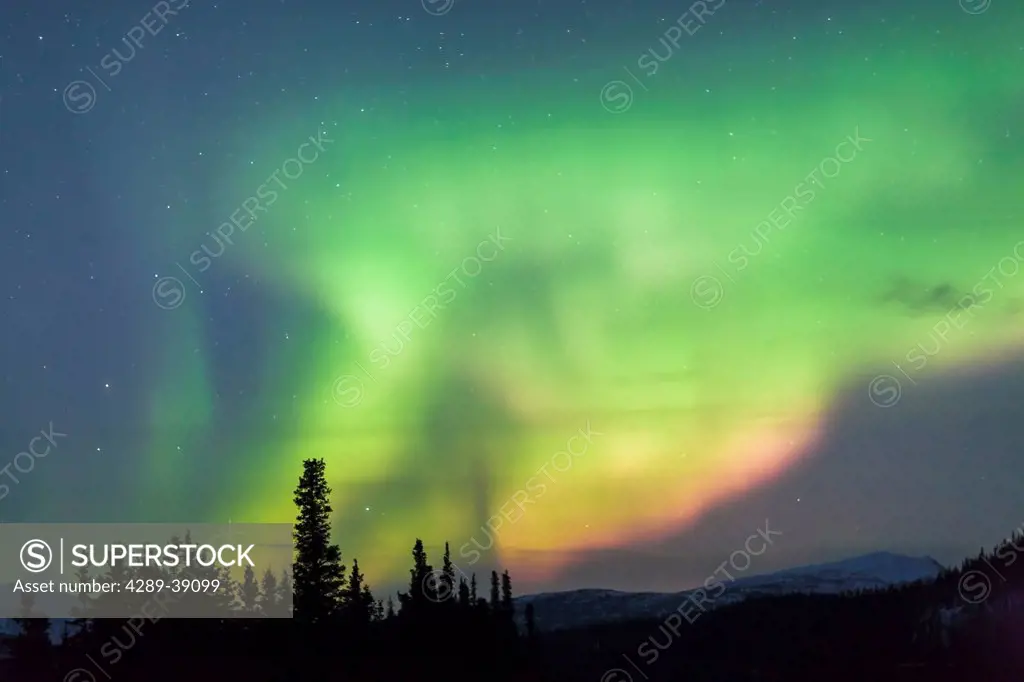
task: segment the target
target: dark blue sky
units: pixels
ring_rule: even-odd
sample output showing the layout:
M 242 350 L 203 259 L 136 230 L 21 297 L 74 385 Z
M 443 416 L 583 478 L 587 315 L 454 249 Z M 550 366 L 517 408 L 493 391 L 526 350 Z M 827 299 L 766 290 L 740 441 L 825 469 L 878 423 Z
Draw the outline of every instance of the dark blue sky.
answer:
M 314 327 L 323 310 L 280 291 L 244 269 L 215 268 L 202 283 L 201 335 L 217 426 L 197 439 L 178 469 L 180 507 L 145 509 L 131 501 L 153 455 L 147 402 L 159 387 L 170 334 L 166 312 L 153 305 L 149 283 L 170 269 L 226 211 L 222 169 L 269 158 L 292 143 L 280 128 L 261 133 L 256 121 L 288 115 L 308 122 L 308 133 L 327 121 L 352 150 L 404 125 L 418 129 L 440 116 L 450 125 L 473 124 L 475 111 L 438 101 L 430 92 L 461 92 L 468 101 L 499 83 L 511 84 L 541 119 L 558 89 L 568 92 L 564 110 L 598 103 L 590 80 L 642 52 L 685 7 L 660 1 L 460 0 L 446 16 L 431 16 L 417 0 L 326 2 L 319 0 L 192 1 L 112 72 L 100 63 L 154 5 L 121 0 L 95 5 L 52 0 L 0 9 L 0 312 L 0 466 L 8 462 L 48 425 L 68 435 L 0 498 L 0 521 L 190 521 L 179 515 L 217 497 L 239 471 L 262 465 L 231 445 L 244 433 L 296 433 L 298 422 L 276 427 L 277 412 L 263 407 L 261 367 L 277 363 L 281 336 Z M 898 413 L 873 408 L 859 383 L 839 391 L 825 414 L 816 455 L 753 491 L 703 513 L 692 527 L 652 542 L 582 553 L 544 587 L 588 585 L 665 589 L 699 579 L 767 517 L 794 541 L 757 568 L 765 570 L 881 549 L 932 555 L 946 562 L 995 542 L 1022 522 L 1017 485 L 1024 473 L 1024 454 L 1019 445 L 1024 359 L 1009 355 L 976 359 L 966 370 L 925 380 Z M 840 50 L 821 16 L 831 13 L 854 29 L 888 20 L 907 34 L 907 51 L 945 40 L 941 52 L 958 51 L 958 30 L 977 43 L 988 30 L 1002 41 L 1006 26 L 1020 26 L 1021 10 L 1000 6 L 974 16 L 949 2 L 824 7 L 819 3 L 731 0 L 716 29 L 723 38 L 698 44 L 660 82 L 685 102 L 720 84 L 741 92 L 758 84 L 758 66 L 744 60 L 763 43 L 791 33 L 803 50 L 789 69 L 792 77 L 826 78 L 818 67 Z M 1020 115 L 992 124 L 1013 140 L 985 157 L 1002 168 L 1020 168 Z M 723 108 L 722 117 L 760 116 L 753 96 L 739 110 Z M 358 116 L 371 117 L 358 132 L 337 125 Z M 974 95 L 966 88 L 948 97 L 968 107 Z M 340 183 L 364 170 L 340 164 Z M 296 360 L 273 371 L 301 373 L 305 368 Z M 640 112 L 660 125 L 675 125 L 674 118 Z M 1021 54 L 1022 45 L 999 44 L 1000 54 Z M 66 90 L 76 79 L 90 84 L 91 90 Z M 1011 205 L 1005 219 L 1021 220 Z M 467 485 L 465 503 L 478 494 Z

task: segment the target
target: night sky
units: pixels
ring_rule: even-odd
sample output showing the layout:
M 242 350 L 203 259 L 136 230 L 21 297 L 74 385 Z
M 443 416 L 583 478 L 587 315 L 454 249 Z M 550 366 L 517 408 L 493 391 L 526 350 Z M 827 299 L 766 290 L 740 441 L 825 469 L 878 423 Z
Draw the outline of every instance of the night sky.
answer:
M 1024 387 L 1024 6 L 1010 0 L 802 1 L 522 0 L 193 0 L 87 3 L 50 0 L 0 9 L 0 389 L 2 522 L 289 522 L 302 459 L 323 456 L 334 492 L 336 540 L 379 587 L 407 579 L 412 541 L 421 536 L 434 556 L 446 539 L 463 571 L 509 567 L 518 592 L 561 588 L 680 589 L 699 583 L 766 521 L 783 534 L 750 572 L 887 550 L 954 561 L 1020 526 Z

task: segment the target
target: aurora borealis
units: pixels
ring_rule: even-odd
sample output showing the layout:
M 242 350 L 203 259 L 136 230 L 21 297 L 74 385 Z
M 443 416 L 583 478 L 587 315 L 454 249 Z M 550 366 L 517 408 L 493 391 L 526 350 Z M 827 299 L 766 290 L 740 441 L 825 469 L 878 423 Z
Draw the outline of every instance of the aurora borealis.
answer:
M 853 548 L 948 542 L 940 531 L 868 519 L 906 507 L 931 508 L 920 489 L 965 489 L 949 458 L 871 473 L 883 480 L 920 477 L 921 487 L 879 488 L 872 502 L 843 465 L 834 467 L 829 497 L 810 489 L 791 496 L 789 478 L 822 461 L 838 411 L 861 410 L 873 420 L 907 420 L 941 381 L 1015 358 L 1021 346 L 1024 156 L 1021 9 L 995 0 L 987 11 L 969 15 L 954 2 L 871 7 L 727 1 L 669 52 L 659 39 L 687 6 L 601 3 L 497 9 L 461 3 L 437 17 L 412 4 L 328 10 L 311 0 L 285 7 L 259 1 L 242 27 L 222 9 L 196 6 L 176 20 L 189 40 L 167 38 L 174 58 L 143 52 L 88 116 L 72 117 L 47 90 L 22 87 L 20 125 L 29 127 L 28 99 L 48 97 L 76 153 L 58 173 L 81 203 L 37 223 L 29 206 L 13 209 L 19 238 L 5 237 L 5 291 L 27 281 L 29 265 L 49 272 L 5 302 L 8 316 L 35 330 L 8 342 L 8 388 L 37 396 L 9 411 L 29 425 L 4 434 L 12 444 L 66 410 L 68 440 L 86 460 L 49 462 L 6 502 L 16 515 L 159 521 L 291 522 L 293 489 L 305 457 L 327 460 L 341 550 L 378 583 L 404 580 L 412 539 L 452 544 L 456 562 L 467 568 L 475 543 L 495 542 L 481 561 L 499 561 L 531 587 L 559 585 L 601 553 L 672 544 L 722 511 L 780 489 L 772 505 L 734 523 L 736 538 L 768 514 L 800 545 L 800 558 L 837 545 Z M 312 134 L 329 141 L 259 216 L 224 244 L 215 233 Z M 965 520 L 949 546 L 975 548 L 1008 521 L 992 511 L 985 522 Z M 35 174 L 7 184 L 5 206 L 57 191 Z M 156 280 L 179 279 L 184 297 L 172 310 L 152 305 Z M 628 108 L 602 107 L 607 82 L 628 83 Z M 586 579 L 640 589 L 660 582 L 596 572 Z M 557 460 L 581 429 L 594 433 L 578 456 Z M 871 382 L 878 374 L 899 377 L 899 402 L 878 408 L 894 387 Z M 963 405 L 964 424 L 985 419 L 983 400 Z M 201 271 L 189 257 L 205 248 L 224 252 Z M 39 370 L 50 353 L 62 358 L 63 379 Z M 102 284 L 71 290 L 83 277 L 85 261 Z M 959 519 L 973 513 L 964 499 L 944 502 Z M 829 516 L 849 498 L 859 500 L 840 522 Z M 337 36 L 312 18 L 321 11 L 334 18 Z M 916 447 L 906 434 L 888 444 L 896 452 Z M 41 325 L 38 310 L 73 310 Z M 978 461 L 993 444 L 975 434 Z M 67 221 L 92 207 L 78 233 Z M 255 26 L 273 38 L 252 48 Z M 42 253 L 67 265 L 58 275 Z M 157 74 L 175 89 L 148 84 Z

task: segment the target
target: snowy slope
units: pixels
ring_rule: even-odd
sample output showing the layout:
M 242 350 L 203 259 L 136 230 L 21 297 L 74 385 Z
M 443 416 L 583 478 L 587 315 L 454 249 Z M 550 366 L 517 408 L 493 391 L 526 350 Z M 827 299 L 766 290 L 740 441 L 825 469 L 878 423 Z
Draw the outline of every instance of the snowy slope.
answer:
M 713 602 L 718 607 L 757 595 L 774 595 L 796 593 L 838 593 L 851 590 L 875 589 L 922 580 L 934 579 L 944 567 L 929 557 L 910 557 L 884 552 L 879 552 L 831 563 L 798 567 L 769 574 L 740 578 L 726 585 L 726 590 Z M 533 603 L 537 628 L 549 630 L 630 619 L 662 618 L 678 608 L 695 590 L 672 593 L 636 593 L 591 589 L 523 596 L 515 601 L 520 619 L 527 604 Z

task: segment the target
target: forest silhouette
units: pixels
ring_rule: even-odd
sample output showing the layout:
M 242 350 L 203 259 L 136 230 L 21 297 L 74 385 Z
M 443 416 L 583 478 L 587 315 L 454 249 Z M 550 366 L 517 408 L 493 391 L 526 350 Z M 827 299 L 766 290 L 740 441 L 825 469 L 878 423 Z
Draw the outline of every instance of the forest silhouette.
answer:
M 430 563 L 421 539 L 413 542 L 409 586 L 395 598 L 376 599 L 355 558 L 346 566 L 339 546 L 332 543 L 330 493 L 324 460 L 305 460 L 295 493 L 294 557 L 290 573 L 256 575 L 251 567 L 236 581 L 224 569 L 193 567 L 178 570 L 112 567 L 105 580 L 180 578 L 222 581 L 215 595 L 185 594 L 156 608 L 146 594 L 81 594 L 75 620 L 65 623 L 59 638 L 50 637 L 51 621 L 38 617 L 32 595 L 23 595 L 17 633 L 5 638 L 0 679 L 21 682 L 180 681 L 184 679 L 278 682 L 297 680 L 380 682 L 419 680 L 523 682 L 798 681 L 1019 680 L 1024 661 L 1024 561 L 1016 561 L 1024 548 L 1021 532 L 930 580 L 878 590 L 829 595 L 798 594 L 758 597 L 713 609 L 691 624 L 660 618 L 546 632 L 536 629 L 532 604 L 517 610 L 509 573 L 492 571 L 479 586 L 476 576 L 457 576 L 446 545 L 439 569 Z M 180 618 L 194 599 L 218 599 L 217 607 L 239 618 Z M 128 620 L 93 617 L 104 604 L 97 600 L 118 600 L 121 612 L 138 614 Z M 90 580 L 84 569 L 76 578 Z

